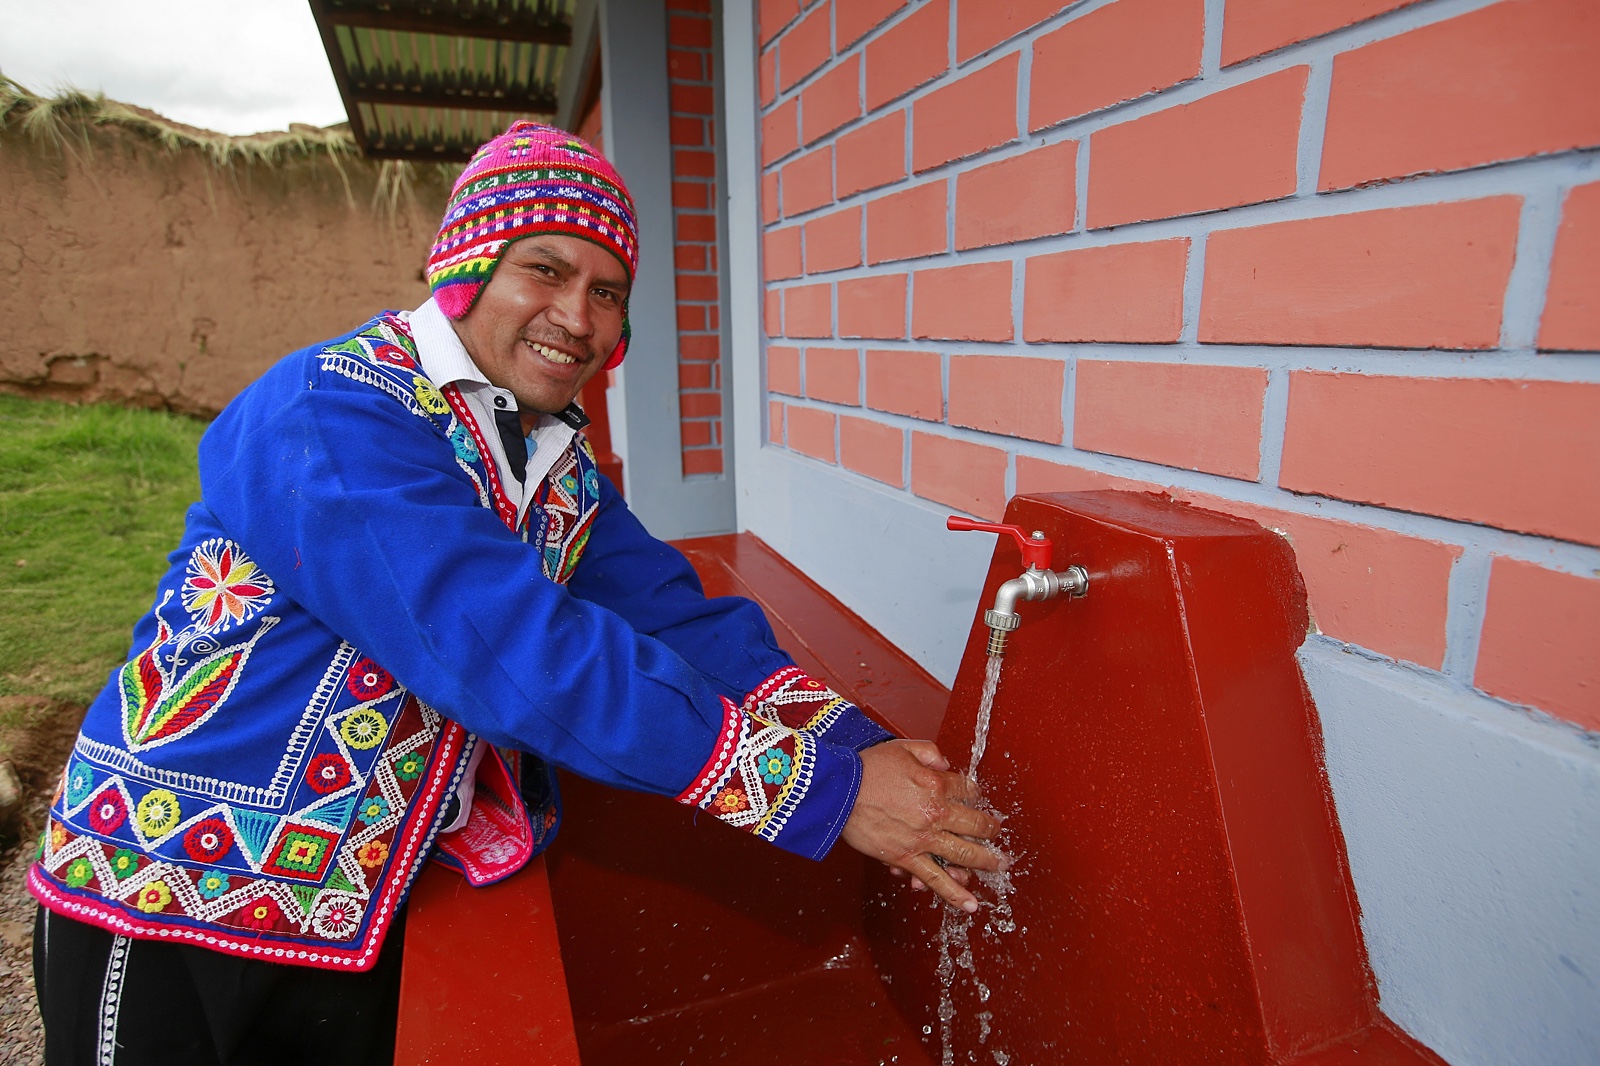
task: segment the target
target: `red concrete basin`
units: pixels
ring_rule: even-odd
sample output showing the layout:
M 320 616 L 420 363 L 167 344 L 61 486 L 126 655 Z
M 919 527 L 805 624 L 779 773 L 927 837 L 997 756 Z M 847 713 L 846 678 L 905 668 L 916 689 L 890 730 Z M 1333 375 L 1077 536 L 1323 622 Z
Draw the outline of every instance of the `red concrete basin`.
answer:
M 1021 605 L 1023 624 L 1011 637 L 981 776 L 988 799 L 1007 814 L 1007 844 L 1019 857 L 1010 903 L 1018 930 L 1004 933 L 985 911 L 970 937 L 974 971 L 957 970 L 949 992 L 954 1063 L 1438 1063 L 1380 1014 L 1321 754 L 1320 726 L 1293 655 L 1308 627 L 1302 586 L 1287 542 L 1256 525 L 1145 495 L 1097 493 L 1016 498 L 1006 518 L 1057 543 L 1056 567 L 1080 562 L 1092 575 L 1087 599 Z M 843 847 L 821 864 L 797 859 L 656 798 L 621 793 L 566 778 L 565 828 L 546 861 L 560 960 L 553 959 L 548 926 L 473 933 L 459 915 L 464 892 L 419 894 L 410 920 L 400 1062 L 452 1061 L 448 1043 L 407 1042 L 426 999 L 432 1040 L 441 1035 L 442 989 L 472 989 L 474 1031 L 505 1032 L 502 1040 L 474 1038 L 474 1062 L 527 1061 L 531 1049 L 549 1049 L 548 1060 L 587 1063 L 696 1063 L 778 1057 L 788 1062 L 854 1064 L 940 1062 L 939 908 Z M 966 763 L 984 667 L 982 610 L 1022 564 L 1011 542 L 998 543 L 948 710 L 939 724 L 937 683 L 748 535 L 684 544 L 713 594 L 737 591 L 760 600 L 797 658 L 906 734 L 932 734 L 958 766 Z M 430 956 L 429 978 L 413 977 L 413 944 L 439 937 L 435 909 L 454 906 L 450 959 Z M 463 947 L 474 935 L 499 958 L 520 956 L 537 977 L 475 961 Z M 544 867 L 497 887 L 527 896 L 531 915 L 543 904 Z M 560 1034 L 562 1012 L 550 1003 L 552 970 L 564 973 L 571 1028 Z

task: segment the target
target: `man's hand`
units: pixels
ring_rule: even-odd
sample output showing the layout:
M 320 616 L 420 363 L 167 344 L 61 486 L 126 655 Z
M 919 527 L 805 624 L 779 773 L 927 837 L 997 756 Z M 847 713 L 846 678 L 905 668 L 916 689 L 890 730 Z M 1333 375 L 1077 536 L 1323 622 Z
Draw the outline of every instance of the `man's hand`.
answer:
M 932 742 L 920 741 L 891 741 L 862 750 L 863 777 L 856 803 L 841 835 L 845 842 L 865 854 L 907 872 L 949 902 L 971 913 L 978 909 L 975 897 L 937 862 L 935 856 L 962 868 L 998 870 L 1004 865 L 1000 855 L 966 837 L 991 840 L 1001 828 L 994 818 L 968 805 L 976 796 L 972 782 L 965 775 L 949 772 L 949 765 Z

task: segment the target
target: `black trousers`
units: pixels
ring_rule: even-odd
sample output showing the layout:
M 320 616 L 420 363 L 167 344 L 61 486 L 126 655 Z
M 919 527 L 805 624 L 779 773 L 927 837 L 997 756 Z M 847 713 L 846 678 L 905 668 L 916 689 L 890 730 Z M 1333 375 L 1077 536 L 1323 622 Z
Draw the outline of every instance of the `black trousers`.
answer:
M 34 976 L 45 1033 L 47 1066 L 255 1066 L 259 1064 L 386 1066 L 392 1064 L 404 936 L 404 912 L 396 918 L 373 969 L 358 973 L 335 972 L 236 957 L 185 944 L 127 938 L 39 909 L 34 928 Z

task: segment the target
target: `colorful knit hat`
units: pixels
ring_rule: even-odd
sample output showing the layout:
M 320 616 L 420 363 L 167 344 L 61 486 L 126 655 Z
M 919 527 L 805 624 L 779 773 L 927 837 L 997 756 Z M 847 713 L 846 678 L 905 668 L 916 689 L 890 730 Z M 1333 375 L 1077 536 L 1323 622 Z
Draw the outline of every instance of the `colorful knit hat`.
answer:
M 504 250 L 514 240 L 537 234 L 558 234 L 592 241 L 613 254 L 624 266 L 632 283 L 638 267 L 637 224 L 633 202 L 615 168 L 591 146 L 566 130 L 519 120 L 504 133 L 480 147 L 456 182 L 427 265 L 427 278 L 437 304 L 451 320 L 465 317 L 490 278 Z M 624 305 L 623 335 L 604 366 L 608 370 L 622 363 L 631 334 Z

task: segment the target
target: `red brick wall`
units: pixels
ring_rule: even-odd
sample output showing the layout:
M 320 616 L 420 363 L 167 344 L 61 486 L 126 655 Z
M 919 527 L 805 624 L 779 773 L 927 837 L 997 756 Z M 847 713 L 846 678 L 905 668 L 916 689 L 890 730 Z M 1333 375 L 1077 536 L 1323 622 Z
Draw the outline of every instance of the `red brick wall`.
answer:
M 1590 0 L 1226 0 L 760 0 L 767 441 L 881 487 L 989 518 L 1015 493 L 1105 487 L 1151 490 L 1262 521 L 1293 540 L 1321 632 L 1600 731 L 1600 156 L 1600 5 Z
M 724 471 L 717 230 L 713 42 L 710 0 L 667 0 L 669 49 L 668 54 L 671 138 L 673 147 L 675 254 L 679 349 L 679 391 L 683 471 L 685 475 L 720 475 Z

